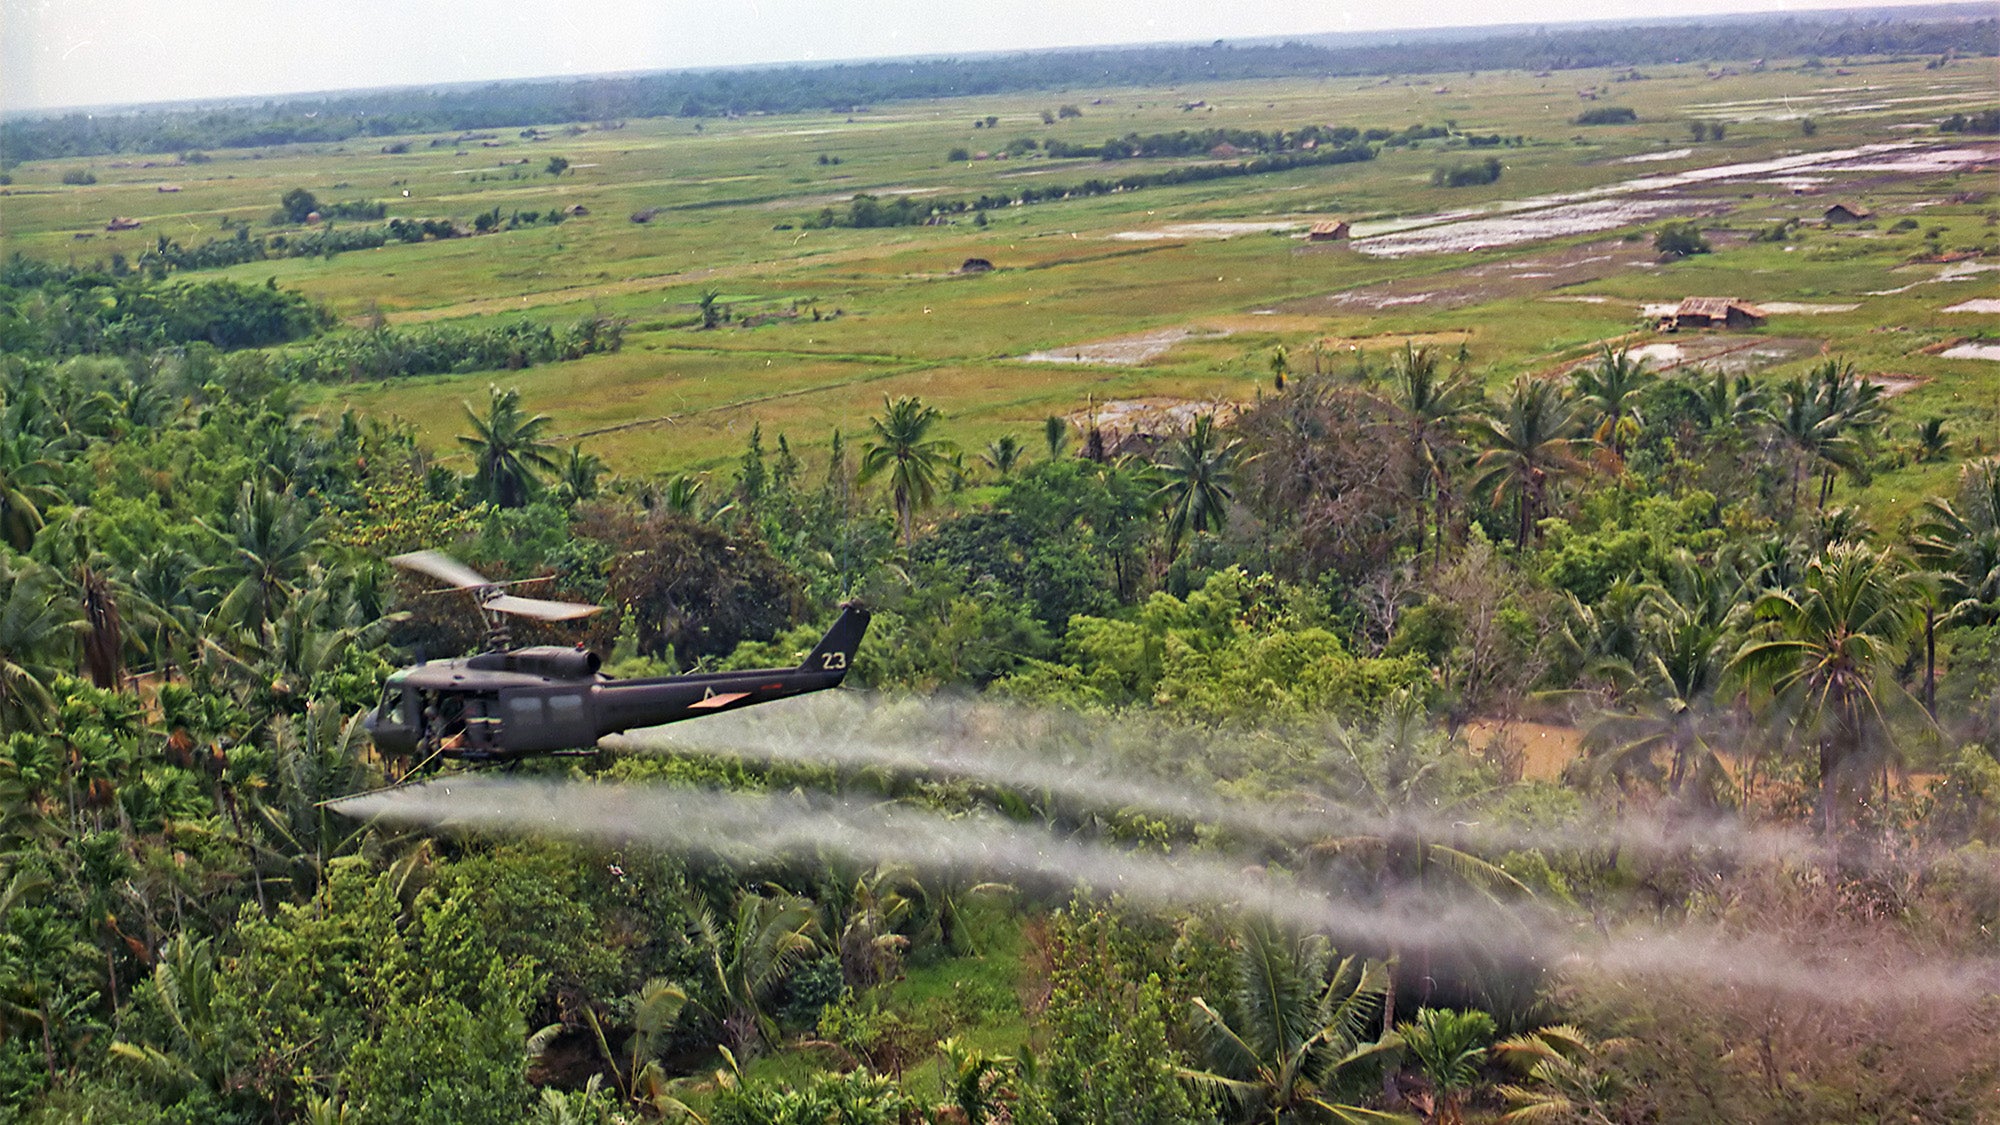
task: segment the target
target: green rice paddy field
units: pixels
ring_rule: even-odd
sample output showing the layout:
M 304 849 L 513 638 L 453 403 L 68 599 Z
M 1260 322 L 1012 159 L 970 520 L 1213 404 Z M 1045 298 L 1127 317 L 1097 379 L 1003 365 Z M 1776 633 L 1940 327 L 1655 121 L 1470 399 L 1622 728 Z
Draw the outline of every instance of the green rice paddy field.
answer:
M 1654 338 L 1643 307 L 1697 295 L 1732 296 L 1775 306 L 1756 336 L 1796 343 L 1735 354 L 1775 376 L 1835 355 L 1897 380 L 1895 439 L 1927 416 L 1947 417 L 1962 456 L 2000 448 L 2000 362 L 1935 354 L 1958 343 L 2000 339 L 2000 312 L 1946 311 L 1998 297 L 2000 139 L 1937 132 L 1941 117 L 2000 105 L 1990 58 L 1931 67 L 1924 61 L 1772 62 L 1766 69 L 1508 72 L 1083 90 L 857 107 L 854 113 L 613 123 L 531 139 L 512 129 L 474 138 L 424 136 L 215 153 L 205 164 L 135 157 L 22 164 L 0 200 L 0 252 L 82 261 L 137 255 L 163 236 L 194 246 L 242 219 L 263 235 L 281 193 L 302 186 L 324 200 L 381 199 L 392 217 L 470 219 L 484 210 L 587 209 L 564 223 L 310 259 L 269 260 L 203 274 L 297 286 L 356 323 L 615 316 L 629 323 L 622 352 L 537 368 L 325 387 L 326 406 L 403 417 L 442 450 L 464 426 L 459 404 L 502 382 L 624 473 L 711 468 L 735 456 L 753 422 L 805 449 L 864 427 L 885 396 L 917 394 L 947 411 L 953 437 L 975 447 L 1007 431 L 1031 440 L 1045 417 L 1138 398 L 1249 400 L 1270 384 L 1273 349 L 1283 346 L 1295 371 L 1390 351 L 1409 339 L 1460 344 L 1495 382 L 1522 372 L 1554 373 L 1606 342 L 1684 344 L 1686 336 Z M 1399 130 L 1416 123 L 1449 125 L 1453 135 L 1384 149 L 1377 160 L 1021 206 L 931 227 L 805 229 L 805 220 L 860 193 L 949 199 L 1163 169 L 1187 161 L 1015 158 L 947 161 L 950 149 L 997 153 L 1019 137 L 1093 145 L 1131 132 L 1338 125 Z M 1953 466 L 1929 464 L 1879 475 L 1868 500 L 1899 512 L 1949 479 Z M 1652 253 L 1651 232 L 1677 214 L 1698 220 L 1716 252 L 1667 263 Z M 1767 171 L 1630 185 L 1643 177 L 1886 145 Z M 1431 185 L 1434 169 L 1491 155 L 1505 166 L 1497 183 L 1453 189 Z M 1335 216 L 1355 223 L 1356 242 L 1308 245 L 1305 226 Z M 1855 199 L 1875 214 L 1856 227 L 1819 226 L 1834 199 Z M 1578 126 L 1580 112 L 1612 105 L 1637 112 L 1630 125 Z M 696 303 L 714 292 L 732 319 L 702 331 Z M 1522 225 L 1511 234 L 1463 224 L 1503 210 Z M 1788 242 L 1750 240 L 1785 218 L 1806 222 Z M 1724 140 L 1692 140 L 1695 121 L 1723 124 Z M 1490 133 L 1521 143 L 1472 149 L 1466 138 Z M 65 186 L 63 173 L 82 166 L 97 183 Z M 139 230 L 106 232 L 112 216 L 140 219 Z M 968 258 L 990 260 L 993 272 L 960 274 Z M 1060 103 L 1082 115 L 1043 123 Z

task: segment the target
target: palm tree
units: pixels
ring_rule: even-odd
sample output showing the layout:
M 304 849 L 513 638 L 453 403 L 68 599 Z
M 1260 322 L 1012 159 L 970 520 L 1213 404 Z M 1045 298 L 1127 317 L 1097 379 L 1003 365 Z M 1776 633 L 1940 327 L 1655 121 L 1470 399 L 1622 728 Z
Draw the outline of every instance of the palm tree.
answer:
M 1499 1119 L 1502 1125 L 1615 1125 L 1621 1118 L 1613 1113 L 1623 1086 L 1616 1072 L 1600 1065 L 1599 1055 L 1614 1053 L 1630 1045 L 1626 1039 L 1596 1041 L 1572 1025 L 1555 1025 L 1501 1041 L 1492 1047 L 1491 1055 L 1522 1076 L 1521 1083 L 1500 1085 L 1498 1091 L 1511 1108 Z
M 1700 426 L 1707 431 L 1744 429 L 1765 414 L 1766 394 L 1748 375 L 1739 375 L 1732 379 L 1725 371 L 1717 370 L 1711 373 L 1695 377 L 1690 384 L 1694 406 Z
M 1890 557 L 1861 546 L 1835 545 L 1809 564 L 1800 591 L 1768 591 L 1755 603 L 1754 614 L 1763 625 L 1733 658 L 1732 668 L 1767 694 L 1769 705 L 1787 716 L 1792 734 L 1817 751 L 1820 784 L 1819 813 L 1828 838 L 1834 837 L 1849 799 L 1896 751 L 1886 712 L 1900 690 L 1893 675 L 1892 660 L 1911 633 L 1919 600 L 1909 576 L 1898 573 Z
M 1220 439 L 1214 427 L 1214 415 L 1206 414 L 1196 417 L 1189 431 L 1170 447 L 1167 458 L 1154 466 L 1164 479 L 1152 498 L 1167 513 L 1168 559 L 1177 555 L 1180 541 L 1191 530 L 1196 533 L 1226 525 L 1228 502 L 1234 497 L 1230 487 L 1242 442 L 1239 438 Z
M 289 487 L 279 490 L 258 482 L 244 482 L 227 530 L 201 524 L 226 552 L 223 561 L 196 572 L 190 580 L 198 584 L 228 587 L 212 614 L 226 627 L 241 627 L 254 633 L 281 611 L 297 593 L 311 563 L 323 543 L 321 519 L 311 516 Z
M 1644 359 L 1634 359 L 1627 350 L 1614 351 L 1607 347 L 1595 365 L 1581 369 L 1575 377 L 1575 391 L 1580 404 L 1595 413 L 1599 420 L 1593 435 L 1596 441 L 1610 450 L 1615 458 L 1622 463 L 1629 442 L 1642 423 L 1636 400 L 1658 378 L 1647 370 Z
M 1990 460 L 1967 466 L 1961 473 L 1958 505 L 1942 497 L 1928 497 L 1913 530 L 1911 553 L 1927 570 L 1924 630 L 1925 658 L 1924 701 L 1927 710 L 1935 717 L 1936 660 L 1936 631 L 1939 625 L 1986 625 L 2000 618 L 2000 469 Z
M 1497 504 L 1502 494 L 1513 493 L 1518 513 L 1517 548 L 1525 548 L 1553 487 L 1580 467 L 1576 454 L 1574 410 L 1553 383 L 1524 377 L 1515 382 L 1495 415 L 1486 418 L 1486 449 L 1475 466 L 1480 470 L 1473 489 L 1492 494 Z
M 558 467 L 556 448 L 543 438 L 553 421 L 546 415 L 525 416 L 520 406 L 518 389 L 490 387 L 486 416 L 475 413 L 469 404 L 464 404 L 465 413 L 475 432 L 459 436 L 458 442 L 473 454 L 476 468 L 470 483 L 475 494 L 503 508 L 522 507 L 540 491 L 538 472 L 555 471 Z
M 1830 359 L 1805 376 L 1791 379 L 1780 387 L 1776 401 L 1766 409 L 1766 422 L 1777 442 L 1792 452 L 1794 463 L 1790 505 L 1796 511 L 1799 487 L 1803 479 L 1818 474 L 1820 483 L 1817 507 L 1823 509 L 1830 500 L 1836 474 L 1843 473 L 1863 482 L 1867 476 L 1867 442 L 1883 415 L 1881 385 L 1859 377 L 1851 365 Z
M 1441 561 L 1451 497 L 1451 470 L 1463 430 L 1480 402 L 1479 389 L 1465 376 L 1462 364 L 1448 374 L 1440 374 L 1438 354 L 1428 346 L 1418 349 L 1406 343 L 1404 354 L 1390 365 L 1389 400 L 1402 414 L 1414 465 L 1420 475 L 1417 488 L 1419 503 L 1429 502 L 1434 533 L 1434 561 Z
M 946 440 L 930 436 L 932 428 L 942 417 L 941 413 L 913 396 L 885 401 L 885 415 L 869 420 L 877 440 L 869 442 L 861 459 L 858 478 L 863 484 L 887 471 L 892 496 L 906 545 L 913 541 L 915 512 L 932 504 L 949 471 L 956 447 Z
M 1061 457 L 1068 444 L 1070 425 L 1061 417 L 1052 415 L 1044 420 L 1044 436 L 1050 460 L 1055 460 Z
M 10 440 L 0 440 L 0 541 L 24 554 L 29 550 L 42 526 L 46 509 L 65 501 L 63 494 L 49 483 L 58 465 L 34 451 L 37 444 L 30 435 L 22 434 Z
M 1722 776 L 1717 699 L 1730 663 L 1732 627 L 1746 585 L 1732 575 L 1699 566 L 1685 558 L 1674 568 L 1673 589 L 1649 588 L 1637 637 L 1637 657 L 1630 663 L 1630 681 L 1617 707 L 1601 716 L 1585 735 L 1584 748 L 1591 754 L 1600 773 L 1627 776 L 1652 770 L 1657 757 L 1664 752 L 1668 761 L 1667 785 L 1676 796 L 1705 795 Z
M 1485 1056 L 1496 1029 L 1493 1019 L 1487 1012 L 1423 1008 L 1402 1032 L 1404 1044 L 1429 1082 L 1437 1102 L 1430 1120 L 1437 1125 L 1462 1125 L 1463 1120 L 1462 1097 L 1479 1079 L 1478 1064 Z
M 1919 423 L 1916 433 L 1918 447 L 1917 460 L 1925 463 L 1944 460 L 1949 452 L 1952 442 L 1947 432 L 1946 420 L 1934 416 Z
M 597 454 L 584 452 L 580 443 L 575 443 L 564 456 L 557 470 L 557 487 L 561 497 L 570 502 L 594 498 L 599 492 L 599 480 L 608 470 L 606 463 Z
M 726 1046 L 746 1060 L 761 1042 L 777 1038 L 777 1025 L 765 1007 L 772 994 L 802 959 L 818 948 L 817 912 L 809 898 L 776 889 L 767 895 L 743 890 L 737 897 L 734 915 L 726 931 L 705 910 L 695 917 L 695 935 L 706 962 L 705 969 L 715 987 L 715 1007 L 708 1012 L 721 1029 Z
M 52 687 L 61 670 L 57 662 L 66 654 L 68 640 L 80 630 L 83 623 L 61 607 L 46 573 L 27 559 L 13 565 L 0 555 L 0 730 L 45 730 L 56 706 Z
M 1237 984 L 1219 1008 L 1200 997 L 1193 1001 L 1195 1030 L 1205 1049 L 1208 1069 L 1183 1071 L 1184 1077 L 1227 1094 L 1242 1108 L 1244 1117 L 1279 1124 L 1329 1119 L 1345 1123 L 1399 1121 L 1396 1116 L 1329 1099 L 1332 1089 L 1349 1066 L 1402 1045 L 1393 1032 L 1372 1041 L 1363 1041 L 1385 989 L 1387 972 L 1382 963 L 1345 958 L 1335 964 L 1331 945 L 1323 935 L 1297 935 L 1260 919 L 1245 924 L 1236 955 Z
M 621 1059 L 612 1050 L 595 1007 L 585 1006 L 585 1018 L 593 1033 L 600 1052 L 625 1098 L 663 1115 L 671 1112 L 698 1121 L 689 1108 L 669 1092 L 670 1082 L 659 1058 L 689 1001 L 685 990 L 665 979 L 649 980 L 632 1002 L 632 1030 L 626 1042 L 626 1057 Z M 531 1038 L 530 1049 L 539 1054 L 543 1033 Z M 560 1033 L 565 1025 L 554 1024 L 545 1033 Z
M 979 459 L 994 472 L 997 479 L 1005 482 L 1019 465 L 1022 449 L 1018 438 L 1008 433 L 990 443 Z

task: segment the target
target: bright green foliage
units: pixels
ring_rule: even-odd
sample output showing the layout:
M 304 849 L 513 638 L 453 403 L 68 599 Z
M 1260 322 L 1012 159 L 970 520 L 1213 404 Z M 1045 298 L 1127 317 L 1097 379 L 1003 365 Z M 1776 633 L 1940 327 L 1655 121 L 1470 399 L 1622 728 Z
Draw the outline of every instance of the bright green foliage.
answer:
M 1153 704 L 1193 718 L 1209 721 L 1248 714 L 1297 715 L 1320 711 L 1369 713 L 1397 689 L 1424 682 L 1420 667 L 1412 660 L 1355 658 L 1332 632 L 1316 628 L 1287 628 L 1262 616 L 1260 609 L 1271 582 L 1233 569 L 1217 573 L 1185 600 L 1158 592 L 1130 619 L 1080 617 L 1071 621 L 1060 664 L 1040 664 L 1004 682 L 1010 694 L 1090 705 Z
M 1174 1021 L 1164 984 L 1157 975 L 1137 977 L 1121 950 L 1121 927 L 1106 914 L 1060 915 L 1052 929 L 1051 991 L 1043 1022 L 1047 1036 L 1035 1066 L 1037 1083 L 1025 1089 L 1014 1119 L 1026 1125 L 1182 1125 L 1214 1119 L 1205 1102 L 1182 1078 L 1186 1057 L 1171 1039 Z
M 412 890 L 408 868 L 378 872 L 360 859 L 334 863 L 320 898 L 305 906 L 281 906 L 269 920 L 247 913 L 236 929 L 241 952 L 222 974 L 216 1023 L 238 1066 L 231 1082 L 280 1103 L 305 1096 L 324 1078 L 355 1107 L 357 1125 L 423 1120 L 505 1123 L 518 1122 L 527 1104 L 524 1013 L 528 996 L 538 987 L 532 961 L 508 965 L 490 952 L 490 934 L 472 929 L 466 891 Z
M 896 1125 L 917 1112 L 920 1106 L 901 1091 L 891 1078 L 862 1069 L 843 1074 L 817 1073 L 801 1088 L 771 1084 L 746 1085 L 734 1080 L 720 1092 L 709 1117 L 710 1125 Z
M 1494 1020 L 1486 1012 L 1420 1008 L 1412 1022 L 1400 1028 L 1404 1047 L 1428 1080 L 1439 1103 L 1439 1120 L 1456 1120 L 1463 1098 L 1479 1081 L 1479 1067 L 1496 1032 Z

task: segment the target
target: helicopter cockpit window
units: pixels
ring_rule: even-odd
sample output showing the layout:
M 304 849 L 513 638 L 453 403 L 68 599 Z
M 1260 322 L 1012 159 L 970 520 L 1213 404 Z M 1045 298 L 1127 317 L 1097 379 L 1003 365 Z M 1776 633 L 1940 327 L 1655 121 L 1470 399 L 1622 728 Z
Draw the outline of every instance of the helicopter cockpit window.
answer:
M 385 688 L 378 712 L 382 717 L 382 721 L 393 726 L 403 726 L 408 724 L 404 711 L 404 699 L 401 687 L 393 685 Z

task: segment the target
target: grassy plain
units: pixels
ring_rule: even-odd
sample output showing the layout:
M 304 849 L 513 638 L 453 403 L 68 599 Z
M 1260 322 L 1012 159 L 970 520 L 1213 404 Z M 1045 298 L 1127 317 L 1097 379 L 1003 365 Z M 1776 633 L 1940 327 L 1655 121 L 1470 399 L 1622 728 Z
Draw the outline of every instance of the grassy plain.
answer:
M 1412 337 L 1464 343 L 1493 380 L 1549 370 L 1642 328 L 1639 306 L 1703 294 L 1854 309 L 1773 315 L 1762 334 L 1818 340 L 1822 352 L 1919 382 L 1898 400 L 1897 437 L 1928 415 L 1948 417 L 1962 455 L 2000 448 L 2000 364 L 1931 354 L 1959 337 L 2000 334 L 2000 317 L 1943 309 L 2000 290 L 2000 272 L 1937 281 L 1942 265 L 1912 263 L 1930 250 L 1997 249 L 1993 170 L 1809 172 L 1815 184 L 1757 176 L 1682 187 L 1672 193 L 1701 208 L 1717 253 L 1666 264 L 1643 252 L 1656 219 L 1500 247 L 1389 258 L 1302 243 L 1303 224 L 1338 214 L 1367 233 L 1409 218 L 1597 188 L 1646 176 L 1878 142 L 1982 143 L 1935 133 L 1939 118 L 2000 103 L 1988 59 L 1927 69 L 1924 60 L 1712 72 L 1696 65 L 1648 69 L 1642 80 L 1607 72 L 1512 72 L 1106 89 L 884 105 L 846 113 L 714 120 L 650 119 L 530 140 L 519 133 L 216 152 L 208 163 L 97 159 L 94 186 L 60 184 L 72 161 L 21 165 L 0 204 L 0 252 L 82 261 L 137 254 L 163 235 L 190 244 L 225 235 L 224 220 L 248 220 L 260 234 L 282 191 L 305 186 L 324 200 L 381 199 L 396 217 L 453 217 L 584 205 L 588 216 L 473 238 L 240 266 L 219 275 L 299 287 L 357 322 L 379 311 L 391 324 L 496 317 L 619 316 L 631 324 L 624 352 L 534 369 L 325 388 L 325 403 L 406 418 L 442 450 L 462 427 L 457 406 L 496 382 L 520 387 L 526 403 L 625 473 L 712 468 L 734 456 L 753 422 L 805 449 L 863 427 L 886 395 L 918 394 L 946 410 L 952 435 L 973 449 L 1007 431 L 1032 440 L 1043 418 L 1099 401 L 1147 396 L 1248 399 L 1268 384 L 1271 350 L 1286 347 L 1295 370 L 1393 349 Z M 1455 135 L 1382 151 L 1378 160 L 1004 209 L 988 225 L 802 230 L 802 220 L 859 192 L 952 197 L 1152 170 L 1171 162 L 1018 158 L 946 162 L 948 149 L 997 152 L 1019 136 L 1091 144 L 1131 132 L 1340 124 L 1397 129 L 1449 122 Z M 1133 366 L 1021 362 L 1026 353 L 1174 328 L 1207 334 Z M 1786 218 L 1816 221 L 1830 200 L 1851 195 L 1877 210 L 1871 229 L 1804 229 L 1788 243 L 1750 242 L 1748 235 Z M 1884 473 L 1867 492 L 1885 515 L 1900 512 L 1950 478 L 1948 465 Z M 1491 154 L 1506 164 L 1498 183 L 1456 190 L 1431 186 L 1434 168 Z M 708 290 L 748 321 L 700 332 L 695 302 Z M 1575 126 L 1579 111 L 1609 104 L 1638 111 L 1632 125 Z M 1205 238 L 1186 223 L 1284 223 L 1294 228 Z M 1522 138 L 1519 147 L 1468 149 L 1467 134 Z M 1724 123 L 1726 140 L 1692 141 L 1692 121 Z M 112 215 L 141 219 L 140 231 L 105 233 Z M 1058 103 L 1079 105 L 1082 117 L 1042 123 Z M 958 275 L 970 257 L 993 261 L 994 273 Z M 1781 376 L 1817 360 L 1816 352 L 1771 367 Z M 1553 256 L 1571 263 L 1557 277 L 1534 265 Z M 558 154 L 572 163 L 561 177 L 542 170 Z

